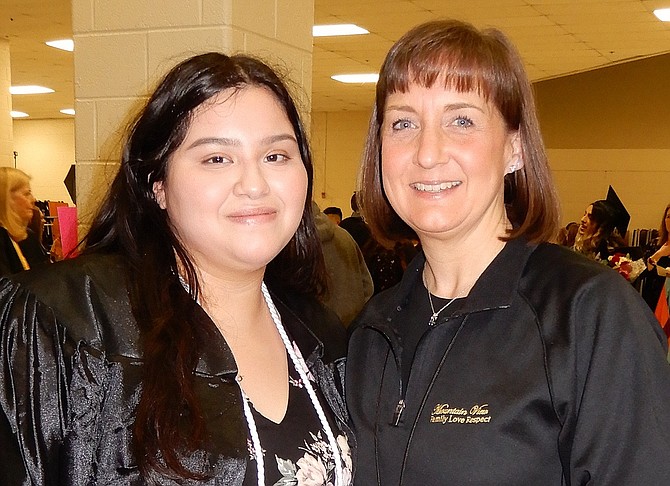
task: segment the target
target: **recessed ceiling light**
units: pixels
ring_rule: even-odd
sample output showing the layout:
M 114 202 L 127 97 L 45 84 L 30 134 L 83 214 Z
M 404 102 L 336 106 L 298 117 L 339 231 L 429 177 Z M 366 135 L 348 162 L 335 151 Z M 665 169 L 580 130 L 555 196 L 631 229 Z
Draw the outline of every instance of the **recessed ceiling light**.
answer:
M 70 108 L 66 108 L 68 109 L 61 109 L 60 112 L 61 113 L 68 115 L 75 115 L 75 110 Z
M 669 22 L 670 20 L 670 8 L 664 8 L 662 9 L 658 9 L 654 10 L 654 13 L 657 18 L 662 21 Z
M 18 111 L 11 111 L 10 113 L 12 118 L 22 118 L 30 116 L 27 113 Z
M 354 24 L 333 24 L 329 25 L 313 25 L 313 37 L 334 36 L 342 36 L 355 35 L 368 34 L 369 31 Z
M 330 77 L 337 81 L 344 83 L 358 84 L 365 83 L 377 83 L 379 76 L 377 73 L 369 73 L 367 74 L 346 74 L 334 75 Z
M 12 95 L 29 94 L 38 94 L 51 93 L 55 90 L 46 87 L 33 85 L 26 85 L 22 86 L 10 86 L 10 92 Z
M 47 41 L 46 44 L 52 47 L 63 50 L 72 52 L 74 49 L 74 43 L 72 39 L 61 39 L 59 40 Z

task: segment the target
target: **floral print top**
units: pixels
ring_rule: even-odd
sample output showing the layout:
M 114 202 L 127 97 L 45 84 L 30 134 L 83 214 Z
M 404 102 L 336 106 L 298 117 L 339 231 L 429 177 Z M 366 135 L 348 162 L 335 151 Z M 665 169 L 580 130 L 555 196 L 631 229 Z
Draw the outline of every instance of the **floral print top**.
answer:
M 276 486 L 333 486 L 335 482 L 335 463 L 329 443 L 307 391 L 290 357 L 288 357 L 289 385 L 289 395 L 286 413 L 282 421 L 278 424 L 268 419 L 254 409 L 250 402 L 251 411 L 255 421 L 264 455 L 265 471 L 265 484 Z M 345 435 L 339 435 L 334 416 L 323 398 L 317 386 L 313 386 L 339 446 L 343 470 L 344 486 L 350 486 L 352 464 L 349 446 Z M 255 455 L 252 441 L 248 437 L 247 444 L 250 457 L 243 486 L 258 486 Z

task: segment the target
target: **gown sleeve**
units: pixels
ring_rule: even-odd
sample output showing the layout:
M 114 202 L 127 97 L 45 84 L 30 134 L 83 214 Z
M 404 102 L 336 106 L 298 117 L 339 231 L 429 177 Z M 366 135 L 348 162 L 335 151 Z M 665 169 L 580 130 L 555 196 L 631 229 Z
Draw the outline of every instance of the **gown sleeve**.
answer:
M 0 282 L 0 446 L 0 484 L 7 486 L 30 484 L 39 485 L 59 484 L 58 458 L 66 424 L 68 397 L 64 348 L 65 342 L 63 329 L 59 328 L 53 313 L 49 308 L 38 303 L 34 296 L 10 280 L 3 278 Z

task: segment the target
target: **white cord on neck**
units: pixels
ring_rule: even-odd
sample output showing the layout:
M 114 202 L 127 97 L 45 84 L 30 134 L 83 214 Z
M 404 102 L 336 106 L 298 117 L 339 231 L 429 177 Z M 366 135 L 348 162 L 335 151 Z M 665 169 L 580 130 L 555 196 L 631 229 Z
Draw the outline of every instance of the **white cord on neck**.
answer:
M 259 435 L 255 421 L 249 405 L 249 400 L 246 394 L 242 389 L 240 384 L 240 388 L 242 395 L 244 412 L 250 433 L 256 461 L 257 479 L 258 486 L 264 486 L 265 484 L 264 457 Z
M 264 282 L 262 284 L 262 291 L 271 315 L 288 353 L 303 382 L 324 430 L 327 436 L 335 464 L 335 486 L 344 486 L 342 458 L 337 442 L 307 374 L 308 368 L 298 348 L 294 349 L 281 322 L 281 318 L 273 302 Z
M 314 390 L 307 375 L 307 366 L 299 350 L 294 350 L 281 322 L 281 318 L 273 302 L 264 282 L 262 282 L 262 292 L 270 313 L 284 345 L 292 361 L 302 380 L 328 439 L 335 464 L 335 486 L 345 486 L 341 453 L 334 435 Z M 264 456 L 256 423 L 249 405 L 249 399 L 241 386 L 240 381 L 236 380 L 240 389 L 242 396 L 244 414 L 249 428 L 256 461 L 257 477 L 257 486 L 265 486 L 265 479 Z M 189 291 L 189 286 L 180 274 L 179 279 L 184 288 Z

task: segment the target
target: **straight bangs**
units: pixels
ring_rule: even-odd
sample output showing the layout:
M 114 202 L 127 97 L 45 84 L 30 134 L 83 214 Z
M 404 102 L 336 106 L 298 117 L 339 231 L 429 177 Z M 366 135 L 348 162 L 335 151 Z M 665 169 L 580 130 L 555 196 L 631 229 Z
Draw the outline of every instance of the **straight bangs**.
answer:
M 413 233 L 394 211 L 385 195 L 381 173 L 381 133 L 388 95 L 407 92 L 413 84 L 429 89 L 438 83 L 446 89 L 476 93 L 498 110 L 508 130 L 518 132 L 520 136 L 523 167 L 505 176 L 504 187 L 505 208 L 512 227 L 505 239 L 514 239 L 522 236 L 533 242 L 549 241 L 556 233 L 559 209 L 535 108 L 531 85 L 517 50 L 501 31 L 491 28 L 480 31 L 470 24 L 455 20 L 442 19 L 420 24 L 405 34 L 392 46 L 382 66 L 376 89 L 376 100 L 370 122 L 358 184 L 362 203 L 362 210 L 378 239 L 390 241 Z
M 438 82 L 444 89 L 453 89 L 459 92 L 475 92 L 498 109 L 510 130 L 518 130 L 521 118 L 522 95 L 516 73 L 514 60 L 510 59 L 508 46 L 496 34 L 495 30 L 488 30 L 481 33 L 468 30 L 430 32 L 430 26 L 423 33 L 420 28 L 414 35 L 398 42 L 402 49 L 392 49 L 382 68 L 381 81 L 377 87 L 377 116 L 383 116 L 387 95 L 397 92 L 406 92 L 412 84 L 431 89 Z

